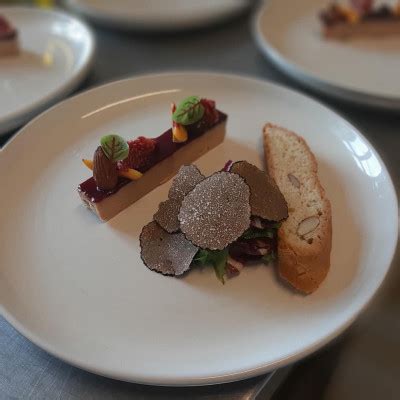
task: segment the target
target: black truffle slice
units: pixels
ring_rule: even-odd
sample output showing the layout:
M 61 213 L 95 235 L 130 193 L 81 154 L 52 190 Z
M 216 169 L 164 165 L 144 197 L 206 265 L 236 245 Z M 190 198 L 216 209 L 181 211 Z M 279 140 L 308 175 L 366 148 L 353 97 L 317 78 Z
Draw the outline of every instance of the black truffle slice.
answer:
M 189 269 L 192 261 L 198 250 L 198 248 L 188 241 L 182 233 L 170 234 L 163 229 L 154 221 L 144 226 L 140 235 L 141 257 L 145 265 L 152 270 L 167 275 L 173 275 L 177 276 L 182 274 Z
M 196 186 L 183 200 L 178 217 L 181 230 L 185 235 L 187 239 L 197 246 L 205 249 L 216 250 L 222 250 L 242 235 L 245 230 L 250 226 L 250 207 L 249 203 L 250 193 L 249 187 L 242 178 L 238 175 L 226 172 L 217 172 L 196 185 Z
M 170 233 L 176 232 L 180 230 L 180 225 L 177 217 L 179 212 L 182 200 L 174 199 L 169 199 L 161 203 L 160 203 L 158 211 L 154 215 L 154 220 L 165 230 Z
M 250 196 L 251 214 L 267 220 L 276 221 L 282 220 L 288 217 L 288 209 L 286 201 L 275 182 L 268 174 L 255 166 L 245 161 L 234 162 L 231 168 L 231 172 L 239 175 L 243 178 L 250 188 Z
M 200 182 L 205 178 L 201 173 L 196 166 L 192 165 L 187 166 L 182 166 L 174 179 L 171 187 L 169 191 L 169 199 L 159 205 L 159 209 L 154 216 L 154 220 L 158 222 L 160 226 L 170 233 L 177 232 L 180 228 L 178 219 L 178 215 L 183 198 L 188 193 Z
M 199 170 L 195 165 L 185 165 L 180 168 L 176 176 L 173 180 L 172 185 L 169 191 L 169 195 L 168 195 L 170 199 L 174 198 L 182 200 L 198 183 L 205 179 L 205 177 Z

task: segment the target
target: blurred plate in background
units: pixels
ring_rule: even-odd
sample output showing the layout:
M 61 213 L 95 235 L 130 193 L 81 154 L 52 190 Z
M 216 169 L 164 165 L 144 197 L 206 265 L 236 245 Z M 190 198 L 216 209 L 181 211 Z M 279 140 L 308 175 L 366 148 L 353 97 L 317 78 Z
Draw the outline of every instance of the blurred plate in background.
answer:
M 72 9 L 93 20 L 101 24 L 120 29 L 148 30 L 155 31 L 163 31 L 167 30 L 171 31 L 197 28 L 215 23 L 219 21 L 236 15 L 243 11 L 249 6 L 251 2 L 247 0 L 203 0 L 199 1 L 195 0 L 117 0 L 113 1 L 105 0 L 64 0 L 65 4 Z
M 21 125 L 55 101 L 60 99 L 74 89 L 86 75 L 91 64 L 94 52 L 94 39 L 90 30 L 85 24 L 67 14 L 57 11 L 43 10 L 26 7 L 0 7 L 0 14 L 5 16 L 18 30 L 21 50 L 18 56 L 0 58 L 0 135 Z
M 384 38 L 366 38 L 350 39 L 345 41 L 325 39 L 321 34 L 321 26 L 318 13 L 331 1 L 309 0 L 296 1 L 288 0 L 270 0 L 261 8 L 254 21 L 254 34 L 258 45 L 263 53 L 283 71 L 295 79 L 321 93 L 340 98 L 355 103 L 393 110 L 400 110 L 400 35 Z

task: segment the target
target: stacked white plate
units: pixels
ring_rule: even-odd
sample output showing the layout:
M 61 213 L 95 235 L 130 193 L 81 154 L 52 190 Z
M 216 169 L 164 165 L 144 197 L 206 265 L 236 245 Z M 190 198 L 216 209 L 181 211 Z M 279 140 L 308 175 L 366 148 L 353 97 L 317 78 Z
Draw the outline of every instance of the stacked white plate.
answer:
M 0 7 L 0 14 L 5 16 L 18 30 L 21 50 L 19 55 L 0 58 L 0 135 L 25 123 L 39 112 L 43 110 L 72 91 L 82 80 L 86 75 L 91 65 L 95 47 L 94 38 L 88 26 L 75 18 L 62 12 L 25 7 Z
M 209 25 L 236 15 L 248 8 L 250 4 L 248 0 L 200 0 L 115 0 L 111 1 L 107 0 L 64 0 L 66 5 L 71 9 L 100 24 L 119 29 L 130 29 L 150 31 L 174 31 L 178 30 L 199 28 L 203 26 Z
M 343 40 L 327 40 L 321 33 L 321 24 L 319 18 L 320 11 L 329 4 L 332 0 L 303 0 L 299 1 L 285 0 L 268 0 L 257 14 L 253 24 L 255 39 L 263 54 L 285 73 L 301 83 L 323 94 L 333 96 L 354 103 L 396 111 L 400 111 L 400 36 L 377 38 L 372 37 Z

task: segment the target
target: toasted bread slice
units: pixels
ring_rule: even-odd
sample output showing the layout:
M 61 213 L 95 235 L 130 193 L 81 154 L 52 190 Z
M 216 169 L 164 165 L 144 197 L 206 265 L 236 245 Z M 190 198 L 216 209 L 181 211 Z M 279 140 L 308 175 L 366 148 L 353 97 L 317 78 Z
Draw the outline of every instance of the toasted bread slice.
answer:
M 331 205 L 318 178 L 317 171 L 318 166 L 315 158 L 304 139 L 294 133 L 282 128 L 268 123 L 263 129 L 263 133 L 265 157 L 268 171 L 275 180 L 286 200 L 289 208 L 289 216 L 278 232 L 278 267 L 280 276 L 298 290 L 307 294 L 311 293 L 317 289 L 325 278 L 329 270 L 332 239 Z

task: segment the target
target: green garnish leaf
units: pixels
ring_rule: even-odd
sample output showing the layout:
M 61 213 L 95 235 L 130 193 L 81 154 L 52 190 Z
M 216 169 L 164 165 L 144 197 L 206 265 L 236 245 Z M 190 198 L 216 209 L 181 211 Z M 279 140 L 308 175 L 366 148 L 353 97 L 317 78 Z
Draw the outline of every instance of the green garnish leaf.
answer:
M 228 253 L 228 249 L 221 250 L 213 250 L 215 251 L 200 249 L 197 253 L 193 260 L 193 262 L 199 265 L 209 265 L 213 266 L 216 275 L 219 280 L 224 284 L 225 282 L 224 277 L 226 274 L 227 263 Z
M 263 229 L 253 228 L 249 228 L 242 234 L 241 238 L 244 239 L 266 238 L 271 238 L 271 239 L 275 237 L 275 233 L 274 229 L 268 228 Z
M 193 262 L 194 262 L 200 265 L 204 265 L 207 264 L 208 260 L 208 251 L 203 249 L 200 249 L 196 254 L 193 260 Z
M 124 139 L 118 135 L 111 134 L 102 137 L 100 142 L 103 150 L 105 154 L 110 161 L 115 162 L 123 160 L 128 156 L 129 152 L 129 147 L 125 139 Z
M 276 258 L 275 252 L 272 251 L 271 253 L 268 253 L 262 257 L 262 261 L 266 264 L 269 264 L 277 259 Z
M 228 251 L 229 250 L 226 249 L 219 251 L 212 251 L 212 262 L 216 276 L 224 285 L 225 282 L 224 277 L 226 273 L 227 265 Z
M 202 105 L 198 96 L 191 96 L 184 99 L 178 106 L 172 116 L 173 121 L 182 125 L 189 125 L 197 122 L 203 117 L 205 110 L 203 105 Z

